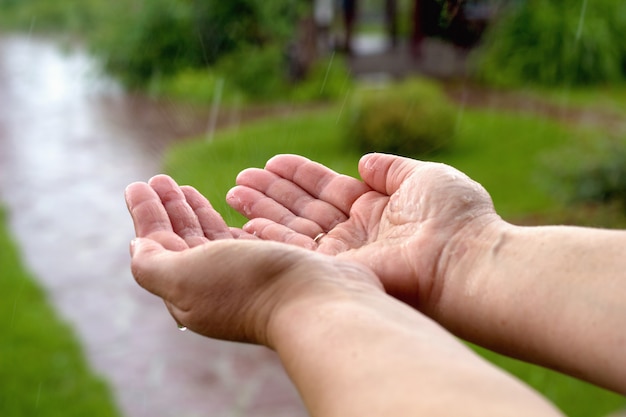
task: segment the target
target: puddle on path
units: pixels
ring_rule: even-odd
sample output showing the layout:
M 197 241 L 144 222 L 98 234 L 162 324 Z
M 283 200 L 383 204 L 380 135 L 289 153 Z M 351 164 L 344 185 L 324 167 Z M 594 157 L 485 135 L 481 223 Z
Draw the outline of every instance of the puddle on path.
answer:
M 0 197 L 9 210 L 11 226 L 29 267 L 49 292 L 59 311 L 75 328 L 94 367 L 111 382 L 121 408 L 128 417 L 212 416 L 306 416 L 296 393 L 271 352 L 263 348 L 208 340 L 188 332 L 179 332 L 159 300 L 138 288 L 129 273 L 127 244 L 132 237 L 132 226 L 123 201 L 123 189 L 129 182 L 146 179 L 159 172 L 159 163 L 163 149 L 172 138 L 190 133 L 194 125 L 185 109 L 156 104 L 146 99 L 126 96 L 115 84 L 97 75 L 90 59 L 81 50 L 61 49 L 51 41 L 14 36 L 0 39 Z

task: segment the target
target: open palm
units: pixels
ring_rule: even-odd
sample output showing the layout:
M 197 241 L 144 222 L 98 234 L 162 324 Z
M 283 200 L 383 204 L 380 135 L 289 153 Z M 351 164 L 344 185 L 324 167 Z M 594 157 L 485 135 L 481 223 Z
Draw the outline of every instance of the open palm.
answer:
M 349 293 L 353 291 L 381 294 L 382 286 L 376 275 L 361 265 L 316 253 L 282 243 L 264 241 L 239 229 L 229 228 L 210 203 L 192 187 L 179 187 L 173 179 L 160 174 L 149 181 L 133 183 L 126 188 L 125 197 L 135 228 L 137 238 L 131 246 L 131 267 L 134 277 L 141 286 L 163 299 L 168 309 L 177 322 L 205 336 L 236 341 L 270 344 L 268 333 L 269 326 L 280 310 L 292 308 L 299 302 L 305 305 L 316 304 L 331 298 L 327 295 Z
M 453 250 L 466 235 L 479 233 L 484 224 L 498 218 L 488 193 L 478 184 L 448 165 L 424 162 L 385 154 L 370 154 L 360 159 L 359 170 L 363 181 L 339 174 L 319 164 L 296 155 L 280 155 L 271 159 L 264 169 L 247 169 L 237 177 L 237 186 L 228 193 L 227 200 L 232 207 L 250 219 L 242 230 L 264 239 L 285 242 L 364 263 L 378 274 L 389 293 L 423 310 L 432 309 L 443 285 L 447 252 Z M 321 233 L 325 233 L 321 239 L 315 240 Z

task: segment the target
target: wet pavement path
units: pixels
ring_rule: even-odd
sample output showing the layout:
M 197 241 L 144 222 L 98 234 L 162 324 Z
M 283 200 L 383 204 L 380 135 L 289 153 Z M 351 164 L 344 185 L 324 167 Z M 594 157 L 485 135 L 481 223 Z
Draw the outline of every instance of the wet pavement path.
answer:
M 89 58 L 82 51 L 71 48 L 61 49 L 51 41 L 15 36 L 0 38 L 0 198 L 9 211 L 10 225 L 30 269 L 48 292 L 61 315 L 76 329 L 94 369 L 110 382 L 122 412 L 129 417 L 253 416 L 294 417 L 306 415 L 295 391 L 280 367 L 274 354 L 264 348 L 208 340 L 188 332 L 179 332 L 160 301 L 137 287 L 129 272 L 128 242 L 132 237 L 132 226 L 123 201 L 123 189 L 131 181 L 144 180 L 159 172 L 162 152 L 171 140 L 192 133 L 199 120 L 186 108 L 155 104 L 145 99 L 127 96 L 113 83 L 98 77 Z

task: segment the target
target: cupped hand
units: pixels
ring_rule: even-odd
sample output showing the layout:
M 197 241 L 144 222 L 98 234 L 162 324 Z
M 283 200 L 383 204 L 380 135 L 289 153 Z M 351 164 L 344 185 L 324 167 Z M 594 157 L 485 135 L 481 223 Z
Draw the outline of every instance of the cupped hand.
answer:
M 138 182 L 129 185 L 125 191 L 126 204 L 133 220 L 136 236 L 140 238 L 151 238 L 162 243 L 166 249 L 175 250 L 184 250 L 215 240 L 231 238 L 240 238 L 255 239 L 255 236 L 236 228 L 227 226 L 220 214 L 212 207 L 209 201 L 194 188 L 189 186 L 180 187 L 173 179 L 165 175 L 156 175 L 148 183 Z
M 249 169 L 241 172 L 237 179 L 237 186 L 228 193 L 227 202 L 250 220 L 242 229 L 260 238 L 289 243 L 338 257 L 357 261 L 370 267 L 381 279 L 388 293 L 425 311 L 435 308 L 444 286 L 450 259 L 462 252 L 464 239 L 482 233 L 486 225 L 499 220 L 490 197 L 483 187 L 456 169 L 443 164 L 419 161 L 387 154 L 368 154 L 359 161 L 359 172 L 363 181 L 339 174 L 317 163 L 296 155 L 279 155 L 269 160 L 264 169 Z
M 263 241 L 240 229 L 229 228 L 207 200 L 192 187 L 180 187 L 169 177 L 160 175 L 145 183 L 133 183 L 126 188 L 125 196 L 134 224 L 137 237 L 131 244 L 131 267 L 134 277 L 141 286 L 164 300 L 170 312 L 177 322 L 202 335 L 221 339 L 264 344 L 272 347 L 271 328 L 276 316 L 297 304 L 318 303 L 332 298 L 333 294 L 365 289 L 381 294 L 382 286 L 373 273 L 357 263 L 348 262 L 281 243 Z

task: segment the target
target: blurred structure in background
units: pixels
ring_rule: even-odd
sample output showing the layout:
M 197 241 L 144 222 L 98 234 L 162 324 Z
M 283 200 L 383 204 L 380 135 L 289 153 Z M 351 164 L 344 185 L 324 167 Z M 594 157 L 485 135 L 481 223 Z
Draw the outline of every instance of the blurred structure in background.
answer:
M 317 33 L 308 37 L 317 39 L 317 43 L 299 43 L 305 51 L 296 52 L 294 56 L 302 57 L 299 75 L 304 75 L 315 60 L 335 51 L 345 53 L 349 60 L 351 68 L 356 75 L 383 73 L 395 77 L 416 73 L 424 73 L 435 76 L 463 75 L 465 68 L 465 57 L 471 49 L 478 46 L 488 26 L 497 18 L 498 14 L 510 1 L 481 0 L 341 0 L 313 0 L 313 18 L 308 21 L 308 31 L 313 30 Z

